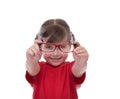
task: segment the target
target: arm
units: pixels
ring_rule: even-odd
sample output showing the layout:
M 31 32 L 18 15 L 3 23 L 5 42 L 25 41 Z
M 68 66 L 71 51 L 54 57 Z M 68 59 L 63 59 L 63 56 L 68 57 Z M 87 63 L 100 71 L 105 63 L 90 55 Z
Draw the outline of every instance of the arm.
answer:
M 26 68 L 28 73 L 32 76 L 34 76 L 38 74 L 40 70 L 40 66 L 39 66 L 38 62 L 42 55 L 41 51 L 39 49 L 38 43 L 42 43 L 41 42 L 40 40 L 35 40 L 35 43 L 27 50 L 26 55 L 26 59 L 27 57 L 26 62 Z
M 87 61 L 89 56 L 87 50 L 78 43 L 80 42 L 75 42 L 76 47 L 73 52 L 73 55 L 75 62 L 72 68 L 72 72 L 75 77 L 79 77 L 86 71 L 87 65 Z

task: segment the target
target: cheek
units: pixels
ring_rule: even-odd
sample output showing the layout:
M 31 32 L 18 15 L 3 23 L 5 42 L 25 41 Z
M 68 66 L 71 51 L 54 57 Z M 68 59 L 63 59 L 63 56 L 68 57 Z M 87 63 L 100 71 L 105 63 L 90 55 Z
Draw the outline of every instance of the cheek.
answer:
M 63 54 L 63 57 L 66 58 L 68 57 L 68 54 Z
M 43 57 L 46 59 L 50 58 L 53 54 L 49 53 L 45 53 L 44 52 Z M 68 54 L 59 54 L 59 56 L 65 59 L 68 57 Z
M 43 56 L 45 58 L 49 58 L 51 54 L 47 53 L 44 53 Z
M 64 61 L 67 59 L 68 55 L 69 54 L 64 53 L 66 54 L 62 54 L 61 57 L 61 59 Z

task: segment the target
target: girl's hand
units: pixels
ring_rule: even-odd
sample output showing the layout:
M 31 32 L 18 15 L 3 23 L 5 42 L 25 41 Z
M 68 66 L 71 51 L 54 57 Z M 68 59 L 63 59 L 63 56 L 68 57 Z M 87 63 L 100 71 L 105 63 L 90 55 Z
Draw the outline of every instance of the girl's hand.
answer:
M 42 41 L 38 39 L 36 39 L 33 45 L 29 48 L 28 49 L 26 53 L 27 61 L 28 63 L 32 63 L 37 62 L 39 61 L 42 55 L 42 53 L 39 48 L 39 45 L 38 44 L 42 43 Z
M 42 53 L 39 49 L 39 45 L 38 44 L 42 43 L 42 41 L 37 39 L 36 39 L 33 45 L 29 48 L 28 49 L 26 53 L 26 59 L 27 57 L 26 64 L 26 68 L 28 72 L 31 76 L 34 76 L 38 74 L 40 70 L 40 66 L 39 66 L 38 62 L 42 55 Z
M 85 72 L 87 64 L 87 61 L 89 56 L 87 50 L 83 47 L 81 46 L 79 42 L 76 41 L 74 42 L 75 48 L 73 51 L 73 57 L 75 61 L 75 63 L 72 70 L 73 70 L 73 74 L 77 76 L 78 76 L 84 72 Z
M 73 56 L 76 63 L 82 65 L 86 65 L 87 63 L 88 58 L 89 56 L 87 50 L 83 47 L 81 46 L 79 42 L 76 41 L 74 42 L 75 48 L 73 51 Z

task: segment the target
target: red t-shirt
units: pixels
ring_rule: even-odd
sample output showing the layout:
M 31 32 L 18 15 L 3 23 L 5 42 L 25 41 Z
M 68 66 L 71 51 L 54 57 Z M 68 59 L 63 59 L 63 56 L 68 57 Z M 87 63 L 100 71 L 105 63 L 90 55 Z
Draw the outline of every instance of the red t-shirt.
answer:
M 52 66 L 49 64 L 45 62 L 39 62 L 40 66 L 40 72 L 35 76 L 30 76 L 27 71 L 26 74 L 26 80 L 30 83 L 33 88 L 33 99 L 78 99 L 76 86 L 83 83 L 85 79 L 85 72 L 81 77 L 77 78 L 72 74 L 71 69 L 74 63 L 75 62 L 65 62 L 60 65 L 61 66 L 56 67 Z

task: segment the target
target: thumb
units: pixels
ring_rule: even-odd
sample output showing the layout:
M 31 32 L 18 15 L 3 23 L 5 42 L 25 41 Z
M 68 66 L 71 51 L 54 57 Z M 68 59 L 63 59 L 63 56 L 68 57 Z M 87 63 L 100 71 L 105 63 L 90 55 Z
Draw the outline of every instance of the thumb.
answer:
M 34 42 L 34 43 L 39 44 L 43 42 L 41 39 L 36 39 Z

